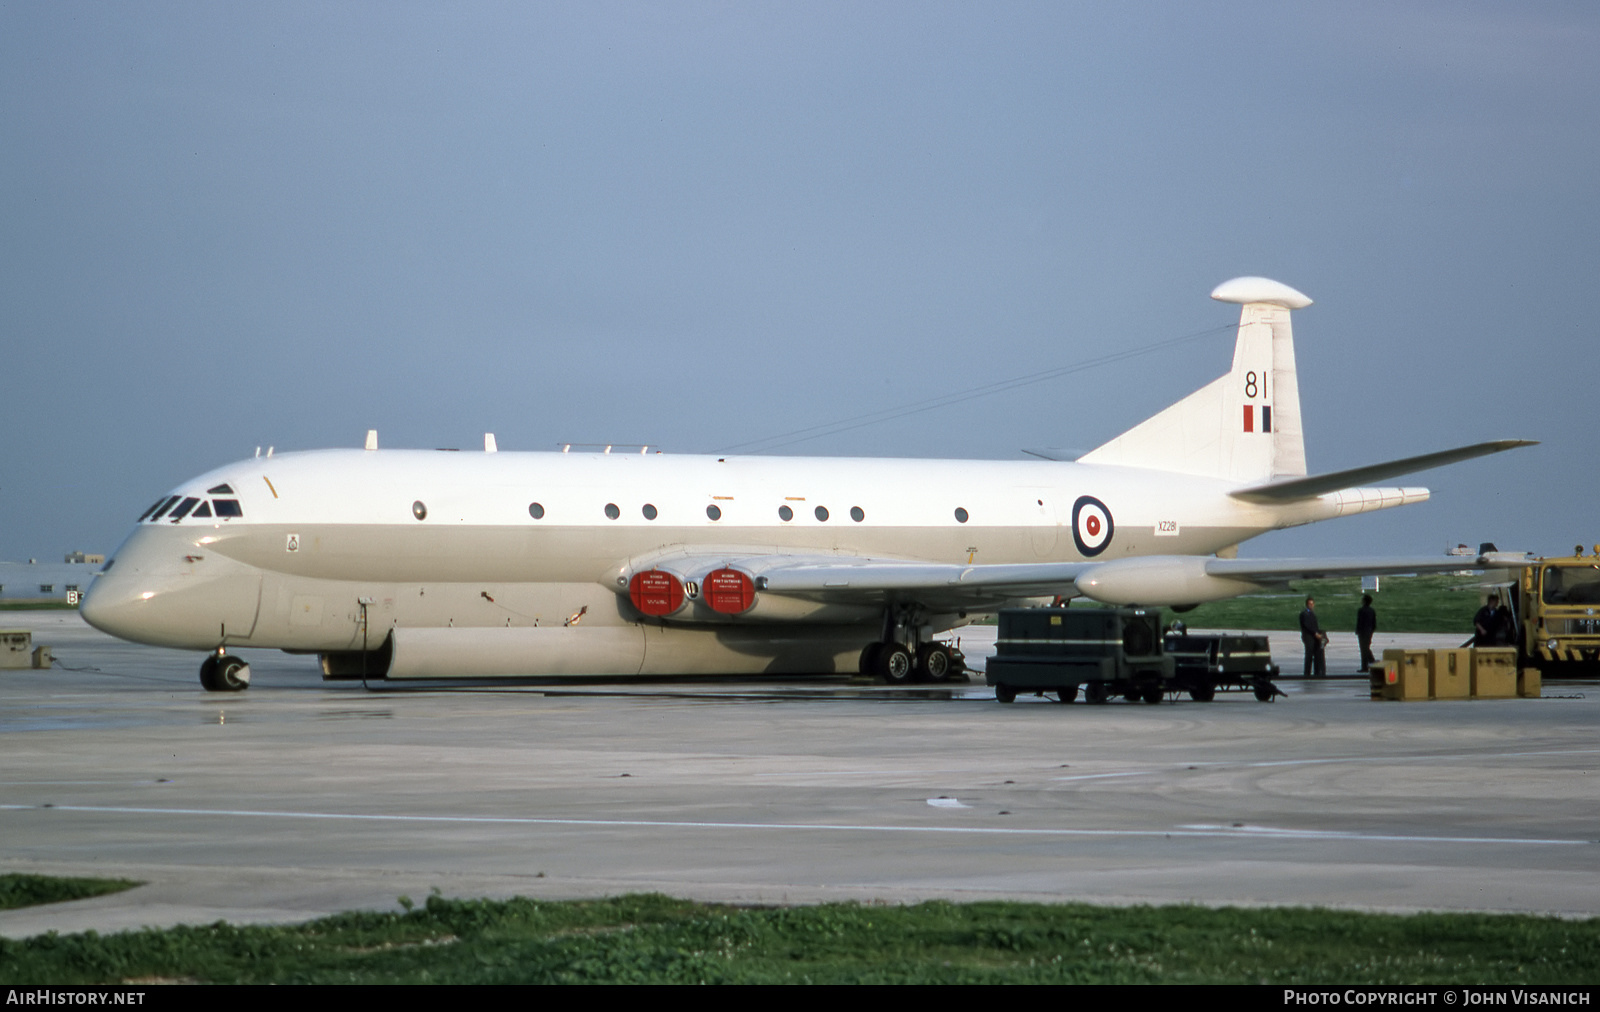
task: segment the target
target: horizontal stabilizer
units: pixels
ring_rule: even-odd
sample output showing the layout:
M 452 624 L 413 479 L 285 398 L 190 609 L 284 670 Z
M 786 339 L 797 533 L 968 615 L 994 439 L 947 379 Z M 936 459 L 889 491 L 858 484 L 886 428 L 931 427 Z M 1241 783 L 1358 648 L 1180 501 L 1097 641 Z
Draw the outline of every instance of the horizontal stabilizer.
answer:
M 1331 473 L 1293 478 L 1250 486 L 1232 491 L 1229 495 L 1249 502 L 1268 503 L 1313 498 L 1327 493 L 1525 446 L 1537 445 L 1537 441 L 1513 439 L 1493 441 Z

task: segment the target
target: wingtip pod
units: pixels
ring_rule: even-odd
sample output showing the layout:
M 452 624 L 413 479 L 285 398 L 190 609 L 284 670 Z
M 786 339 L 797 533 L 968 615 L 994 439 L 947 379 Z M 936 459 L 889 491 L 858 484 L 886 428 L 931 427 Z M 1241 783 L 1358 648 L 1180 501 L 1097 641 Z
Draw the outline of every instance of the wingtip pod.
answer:
M 1302 309 L 1312 305 L 1313 301 L 1302 293 L 1284 284 L 1264 277 L 1244 276 L 1227 281 L 1219 285 L 1212 291 L 1211 296 L 1214 300 L 1245 305 L 1260 303 L 1273 305 L 1292 310 Z
M 1209 558 L 1197 556 L 1146 556 L 1121 559 L 1097 564 L 1074 579 L 1078 592 L 1098 602 L 1121 606 L 1140 605 L 1150 607 L 1182 606 L 1227 599 L 1262 589 L 1258 583 L 1212 574 L 1207 569 Z

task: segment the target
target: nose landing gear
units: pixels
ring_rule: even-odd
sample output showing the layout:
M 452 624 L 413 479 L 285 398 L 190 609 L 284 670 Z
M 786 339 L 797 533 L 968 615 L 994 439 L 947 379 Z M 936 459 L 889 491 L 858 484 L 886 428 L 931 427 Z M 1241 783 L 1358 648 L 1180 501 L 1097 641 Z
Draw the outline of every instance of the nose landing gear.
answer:
M 250 668 L 248 663 L 241 658 L 227 654 L 219 647 L 215 653 L 207 657 L 200 667 L 200 682 L 207 691 L 220 692 L 238 692 L 248 688 L 250 679 Z

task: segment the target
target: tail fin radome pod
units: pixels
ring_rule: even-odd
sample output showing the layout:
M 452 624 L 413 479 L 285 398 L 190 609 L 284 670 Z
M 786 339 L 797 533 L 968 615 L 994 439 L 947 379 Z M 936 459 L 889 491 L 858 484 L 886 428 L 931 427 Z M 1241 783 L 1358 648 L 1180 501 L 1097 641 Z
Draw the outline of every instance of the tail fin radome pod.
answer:
M 1307 474 L 1290 313 L 1313 304 L 1311 299 L 1284 284 L 1262 277 L 1240 277 L 1219 285 L 1210 295 L 1215 300 L 1243 305 L 1231 372 L 1080 458 L 1078 462 L 1147 468 L 1251 483 Z

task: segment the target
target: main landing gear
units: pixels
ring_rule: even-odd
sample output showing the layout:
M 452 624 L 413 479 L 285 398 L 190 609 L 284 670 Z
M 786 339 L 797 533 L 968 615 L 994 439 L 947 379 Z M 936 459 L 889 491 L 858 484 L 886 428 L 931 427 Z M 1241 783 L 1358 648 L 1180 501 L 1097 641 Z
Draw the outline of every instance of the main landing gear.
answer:
M 908 609 L 892 609 L 885 616 L 885 639 L 864 648 L 860 660 L 860 672 L 886 684 L 903 685 L 915 682 L 941 682 L 964 674 L 966 667 L 961 652 L 946 644 L 932 641 L 917 643 L 923 630 L 916 613 Z
M 966 670 L 964 663 L 949 646 L 939 643 L 922 644 L 914 653 L 905 645 L 898 643 L 872 643 L 861 652 L 860 672 L 875 678 L 884 684 L 903 685 L 918 682 L 942 682 Z
M 220 692 L 238 692 L 248 688 L 250 679 L 250 668 L 248 663 L 237 656 L 227 655 L 223 649 L 219 647 L 214 654 L 207 657 L 200 667 L 200 682 L 207 691 Z

